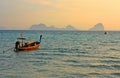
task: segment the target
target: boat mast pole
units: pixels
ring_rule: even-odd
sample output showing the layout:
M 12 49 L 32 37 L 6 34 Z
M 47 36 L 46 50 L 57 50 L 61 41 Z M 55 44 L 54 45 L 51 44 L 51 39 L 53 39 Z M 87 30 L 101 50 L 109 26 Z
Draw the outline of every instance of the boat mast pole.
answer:
M 20 37 L 22 38 L 22 33 L 20 33 Z M 22 40 L 22 48 L 23 46 L 23 38 Z

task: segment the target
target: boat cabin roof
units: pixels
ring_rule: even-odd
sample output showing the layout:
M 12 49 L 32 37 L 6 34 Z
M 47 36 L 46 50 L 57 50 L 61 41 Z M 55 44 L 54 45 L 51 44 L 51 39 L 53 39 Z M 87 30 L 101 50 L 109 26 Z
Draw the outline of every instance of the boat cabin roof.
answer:
M 25 38 L 18 38 L 16 39 L 23 40 L 28 40 Z

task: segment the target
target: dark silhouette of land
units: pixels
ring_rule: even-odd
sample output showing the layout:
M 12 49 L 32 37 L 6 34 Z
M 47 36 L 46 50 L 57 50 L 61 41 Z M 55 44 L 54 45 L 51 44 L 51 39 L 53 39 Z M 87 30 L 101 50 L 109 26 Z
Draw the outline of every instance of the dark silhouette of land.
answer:
M 42 23 L 34 25 L 33 24 L 30 28 L 30 30 L 77 30 L 71 25 L 69 25 L 64 28 L 58 28 L 54 26 L 48 26 Z
M 104 25 L 101 23 L 99 23 L 97 24 L 88 30 L 91 31 L 104 31 Z

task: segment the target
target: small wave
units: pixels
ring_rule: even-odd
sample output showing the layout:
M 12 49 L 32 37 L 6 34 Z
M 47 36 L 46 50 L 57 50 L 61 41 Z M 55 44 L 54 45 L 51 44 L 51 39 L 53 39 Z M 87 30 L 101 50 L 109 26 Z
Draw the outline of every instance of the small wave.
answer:
M 119 50 L 115 48 L 111 48 L 108 50 L 116 51 L 120 51 L 120 50 Z
M 69 66 L 76 67 L 86 67 L 83 65 L 81 65 L 69 64 Z
M 40 56 L 36 57 L 33 59 L 44 60 L 52 60 L 53 58 L 49 56 L 41 56 L 39 57 Z
M 101 60 L 101 63 L 112 63 L 110 64 L 114 63 L 112 64 L 116 63 L 120 63 L 120 61 L 118 60 Z
M 89 75 L 101 75 L 103 74 L 97 73 L 89 73 Z
M 120 71 L 120 65 L 112 65 L 110 66 L 116 69 L 119 69 Z
M 119 43 L 119 41 L 110 41 L 110 43 Z
M 40 70 L 36 70 L 36 72 L 46 72 L 50 71 L 46 69 L 42 69 Z
M 11 75 L 4 75 L 4 76 L 0 78 L 23 78 L 23 76 Z M 25 77 L 25 76 L 24 75 L 24 77 Z
M 105 65 L 89 65 L 89 67 L 96 68 L 100 68 L 111 69 L 111 66 Z
M 50 62 L 48 61 L 43 61 L 39 62 L 34 62 L 33 65 L 38 66 L 43 66 L 48 64 Z
M 119 57 L 109 56 L 105 56 L 105 58 L 116 59 L 120 59 Z
M 45 56 L 50 54 L 47 52 L 42 53 L 44 52 L 40 53 L 36 53 L 35 55 L 40 56 L 38 55 Z
M 59 56 L 69 56 L 67 54 L 63 54 L 57 53 L 59 54 L 54 54 L 52 55 Z
M 51 50 L 49 51 L 53 50 L 57 50 L 57 48 L 41 48 L 37 50 L 42 51 L 48 51 Z
M 73 60 L 66 60 L 63 62 L 70 62 L 75 63 L 79 63 L 79 61 Z
M 68 48 L 59 48 L 58 51 L 61 52 L 70 52 L 68 53 L 73 52 L 79 52 L 79 49 L 76 49 L 72 48 L 74 49 Z
M 85 67 L 89 68 L 87 67 L 91 68 L 95 68 L 102 69 L 100 68 L 108 69 L 112 69 L 112 67 L 107 65 L 78 65 L 72 64 L 69 66 L 78 67 L 82 67 L 87 68 Z
M 48 51 L 57 52 L 61 52 L 62 53 L 69 52 L 69 53 L 73 52 L 77 53 L 76 52 L 84 53 L 80 51 L 80 49 L 76 48 L 43 48 L 39 50 L 43 51 L 47 51 L 50 52 Z M 83 52 L 85 53 L 87 52 Z
M 88 75 L 86 74 L 75 73 L 71 73 L 69 74 L 76 78 L 80 77 L 84 78 L 82 77 L 88 77 Z
M 79 54 L 75 56 L 80 57 L 93 58 L 105 58 L 102 56 L 98 56 L 87 54 L 80 54 L 79 52 Z
M 114 75 L 120 77 L 120 73 L 111 73 L 111 75 Z
M 87 74 L 93 78 L 114 78 L 109 75 L 111 74 L 106 73 L 100 73 L 94 72 L 96 73 L 92 72 L 94 73 L 89 73 Z

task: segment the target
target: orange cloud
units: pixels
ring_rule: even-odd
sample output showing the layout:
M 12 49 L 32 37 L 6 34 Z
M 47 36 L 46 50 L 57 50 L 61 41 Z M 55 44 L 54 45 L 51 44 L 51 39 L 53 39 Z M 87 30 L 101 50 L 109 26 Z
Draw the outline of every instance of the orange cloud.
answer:
M 68 1 L 67 0 L 65 4 L 63 0 L 59 1 L 55 1 L 47 0 L 23 0 L 27 3 L 39 5 L 46 6 L 50 6 L 55 8 L 62 9 L 66 8 L 66 4 L 68 4 L 70 2 Z
M 24 0 L 25 2 L 34 4 L 38 4 L 47 6 L 52 4 L 50 1 L 46 0 Z

